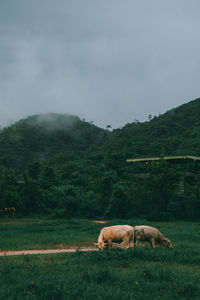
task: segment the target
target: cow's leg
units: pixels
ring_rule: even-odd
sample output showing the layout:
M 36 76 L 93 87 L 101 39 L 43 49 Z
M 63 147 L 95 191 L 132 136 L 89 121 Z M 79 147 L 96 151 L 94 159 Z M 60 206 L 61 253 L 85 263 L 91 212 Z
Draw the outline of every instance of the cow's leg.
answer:
M 108 239 L 107 242 L 107 248 L 110 249 L 112 248 L 112 239 Z
M 138 248 L 139 244 L 140 239 L 138 238 L 136 238 L 135 245 L 136 248 L 137 246 Z
M 129 246 L 132 248 L 134 248 L 134 236 L 133 234 L 129 241 Z
M 126 249 L 128 249 L 130 247 L 129 243 L 130 241 L 128 236 L 126 236 L 123 238 L 123 242 L 121 244 L 122 247 Z
M 133 236 L 129 235 L 125 238 L 125 240 L 127 244 L 126 249 L 131 248 L 133 248 Z
M 129 244 L 130 248 L 134 248 L 134 244 L 133 240 L 130 240 Z
M 152 248 L 156 248 L 155 241 L 155 239 L 150 239 L 150 241 Z

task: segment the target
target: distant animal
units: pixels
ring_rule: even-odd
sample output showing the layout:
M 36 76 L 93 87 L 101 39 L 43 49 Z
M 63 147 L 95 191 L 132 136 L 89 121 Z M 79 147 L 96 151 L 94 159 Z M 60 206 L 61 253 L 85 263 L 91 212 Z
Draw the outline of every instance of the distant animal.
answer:
M 8 215 L 13 216 L 15 215 L 15 211 L 16 211 L 15 207 L 10 207 L 8 208 L 4 208 L 5 216 L 10 216 Z
M 106 247 L 108 248 L 112 248 L 113 244 L 113 242 L 119 244 L 120 244 L 120 248 L 124 248 L 126 249 L 134 247 L 134 231 L 132 226 L 126 225 L 116 225 L 114 226 L 104 227 L 100 232 L 98 239 L 98 246 L 100 250 L 102 250 Z
M 147 241 L 151 244 L 152 248 L 156 248 L 156 245 L 162 245 L 170 249 L 172 248 L 172 244 L 170 240 L 161 234 L 161 232 L 157 229 L 156 228 L 144 225 L 133 226 L 134 230 L 134 242 L 136 247 L 138 246 L 140 241 Z

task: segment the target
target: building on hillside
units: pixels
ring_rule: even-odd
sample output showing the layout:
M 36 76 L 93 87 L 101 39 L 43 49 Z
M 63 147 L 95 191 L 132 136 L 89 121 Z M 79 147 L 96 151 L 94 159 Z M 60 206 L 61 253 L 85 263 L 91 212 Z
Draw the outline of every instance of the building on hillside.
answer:
M 138 165 L 134 168 L 134 175 L 142 177 L 148 176 L 148 167 L 150 164 L 154 164 L 158 165 L 161 161 L 165 161 L 169 163 L 176 164 L 181 172 L 182 174 L 181 178 L 180 179 L 180 185 L 184 185 L 185 180 L 186 181 L 191 184 L 196 184 L 200 186 L 200 180 L 196 180 L 196 176 L 200 174 L 200 157 L 195 156 L 184 155 L 180 156 L 172 156 L 154 157 L 150 157 L 134 158 L 128 159 L 125 161 L 133 163 Z M 138 163 L 140 163 L 140 167 L 139 165 Z

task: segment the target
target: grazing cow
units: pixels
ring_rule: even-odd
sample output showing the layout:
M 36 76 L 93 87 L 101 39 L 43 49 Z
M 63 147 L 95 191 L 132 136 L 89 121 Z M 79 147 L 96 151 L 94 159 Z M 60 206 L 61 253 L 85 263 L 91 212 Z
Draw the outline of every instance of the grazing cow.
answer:
M 170 240 L 162 235 L 159 230 L 153 227 L 148 226 L 144 225 L 139 225 L 141 226 L 134 226 L 134 234 L 135 244 L 136 248 L 139 244 L 139 241 L 147 241 L 151 243 L 152 248 L 156 248 L 156 244 L 158 245 L 162 245 L 170 249 L 172 248 L 172 244 Z
M 132 226 L 126 225 L 117 225 L 113 226 L 105 227 L 101 230 L 99 237 L 98 238 L 98 246 L 100 250 L 103 250 L 104 248 L 104 243 L 106 243 L 107 248 L 112 248 L 112 244 L 113 242 L 119 244 L 120 244 L 120 248 L 122 247 L 126 249 L 134 247 L 134 231 Z
M 5 216 L 9 216 L 7 215 L 14 216 L 15 215 L 15 211 L 16 211 L 15 207 L 9 207 L 11 208 L 6 208 L 4 209 L 5 213 Z

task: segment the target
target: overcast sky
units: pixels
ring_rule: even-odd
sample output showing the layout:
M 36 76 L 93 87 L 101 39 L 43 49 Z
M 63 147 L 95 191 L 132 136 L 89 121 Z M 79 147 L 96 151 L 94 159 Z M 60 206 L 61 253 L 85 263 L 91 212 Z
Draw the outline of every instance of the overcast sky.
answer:
M 52 112 L 74 114 L 104 128 L 108 125 L 117 128 L 135 120 L 146 121 L 149 115 L 157 115 L 200 96 L 200 0 L 43 0 L 0 0 L 0 125 L 6 126 L 22 118 L 35 114 Z

